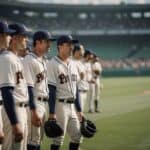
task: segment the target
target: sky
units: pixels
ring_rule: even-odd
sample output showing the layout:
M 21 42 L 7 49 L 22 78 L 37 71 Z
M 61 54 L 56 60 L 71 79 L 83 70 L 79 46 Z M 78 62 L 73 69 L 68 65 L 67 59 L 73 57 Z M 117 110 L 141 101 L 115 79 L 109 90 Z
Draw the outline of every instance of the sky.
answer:
M 131 3 L 129 4 L 133 3 L 140 4 L 150 3 L 150 0 L 42 0 L 42 3 L 56 3 L 61 4 L 59 3 L 70 4 L 94 4 L 92 5 L 96 4 L 94 5 L 99 4 L 120 4 L 121 1 L 124 1 L 126 3 Z M 39 2 L 40 4 L 41 0 L 17 0 L 17 1 L 32 2 L 36 2 L 34 3 Z

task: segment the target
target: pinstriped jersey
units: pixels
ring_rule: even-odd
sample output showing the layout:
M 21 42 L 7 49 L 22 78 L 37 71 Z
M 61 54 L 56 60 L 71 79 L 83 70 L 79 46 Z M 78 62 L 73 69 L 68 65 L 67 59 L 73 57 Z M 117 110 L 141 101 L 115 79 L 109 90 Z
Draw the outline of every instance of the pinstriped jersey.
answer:
M 44 57 L 39 57 L 33 53 L 29 53 L 23 60 L 23 63 L 25 71 L 25 76 L 27 83 L 27 85 L 33 87 L 34 91 L 34 94 L 35 98 L 40 97 L 48 97 L 48 92 L 47 75 L 47 70 L 46 61 Z
M 81 77 L 78 83 L 78 89 L 81 90 L 86 90 L 86 92 L 89 88 L 89 85 L 87 79 L 86 69 L 82 61 L 80 60 L 71 59 L 75 62 L 78 72 L 80 77 L 81 72 L 82 73 L 84 77 L 83 78 L 82 80 Z
M 9 51 L 4 51 L 0 56 L 0 87 L 5 87 L 9 86 L 14 87 L 13 95 L 16 103 L 19 102 L 27 102 L 28 100 L 28 94 L 27 85 L 24 76 L 23 66 L 18 56 L 16 56 L 13 52 Z
M 56 86 L 56 97 L 57 99 L 72 98 L 76 98 L 77 80 L 78 82 L 79 78 L 78 71 L 74 62 L 70 59 L 68 59 L 68 64 L 65 64 L 61 59 L 56 56 L 50 60 L 47 65 L 48 73 L 48 84 Z
M 83 62 L 83 63 L 85 67 L 87 77 L 87 81 L 90 82 L 93 78 L 92 66 L 90 62 Z
M 102 67 L 100 63 L 99 62 L 95 62 L 92 66 L 92 70 L 95 71 L 99 71 L 100 73 L 100 75 L 98 75 L 94 73 L 93 74 L 94 77 L 96 78 L 101 75 L 102 71 Z

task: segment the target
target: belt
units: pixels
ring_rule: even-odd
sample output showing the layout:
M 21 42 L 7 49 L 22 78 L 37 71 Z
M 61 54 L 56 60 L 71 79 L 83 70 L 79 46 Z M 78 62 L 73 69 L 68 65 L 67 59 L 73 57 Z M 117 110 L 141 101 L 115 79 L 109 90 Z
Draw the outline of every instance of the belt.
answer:
M 79 92 L 86 93 L 88 91 L 86 90 L 79 90 Z
M 48 102 L 48 98 L 46 97 L 38 97 L 37 100 L 43 102 Z
M 28 103 L 21 102 L 16 104 L 16 105 L 20 107 L 28 107 L 29 106 Z
M 58 101 L 60 102 L 72 104 L 74 103 L 74 99 L 73 98 L 70 98 L 66 99 L 59 99 Z
M 2 103 L 4 102 L 0 100 L 0 105 L 4 104 Z

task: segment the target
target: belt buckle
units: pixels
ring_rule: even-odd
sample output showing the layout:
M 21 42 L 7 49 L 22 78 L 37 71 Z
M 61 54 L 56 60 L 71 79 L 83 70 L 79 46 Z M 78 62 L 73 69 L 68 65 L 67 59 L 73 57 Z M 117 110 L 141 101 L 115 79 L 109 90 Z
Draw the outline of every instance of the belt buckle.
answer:
M 37 100 L 42 101 L 42 98 L 40 97 L 37 98 L 39 99 Z
M 22 102 L 17 105 L 20 107 L 27 107 L 29 105 L 26 103 Z
M 64 103 L 67 103 L 68 101 L 68 99 L 64 99 Z

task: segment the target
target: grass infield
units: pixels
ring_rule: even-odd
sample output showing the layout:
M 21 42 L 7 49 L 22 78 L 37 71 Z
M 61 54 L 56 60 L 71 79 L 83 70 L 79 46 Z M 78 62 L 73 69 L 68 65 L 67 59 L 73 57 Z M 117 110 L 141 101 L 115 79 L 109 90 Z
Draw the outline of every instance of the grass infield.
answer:
M 90 119 L 97 125 L 98 131 L 94 137 L 90 139 L 84 139 L 81 145 L 81 150 L 150 150 L 150 77 L 128 77 L 126 78 L 106 78 L 102 79 L 104 86 L 103 90 L 101 92 L 100 106 L 102 110 L 102 113 L 96 113 L 90 114 L 86 113 L 88 109 L 87 108 L 87 103 L 85 110 L 85 115 Z M 42 150 L 50 150 L 49 146 L 52 140 L 45 137 L 42 146 Z M 65 138 L 64 144 L 60 150 L 68 150 L 68 146 L 69 140 L 67 134 Z

